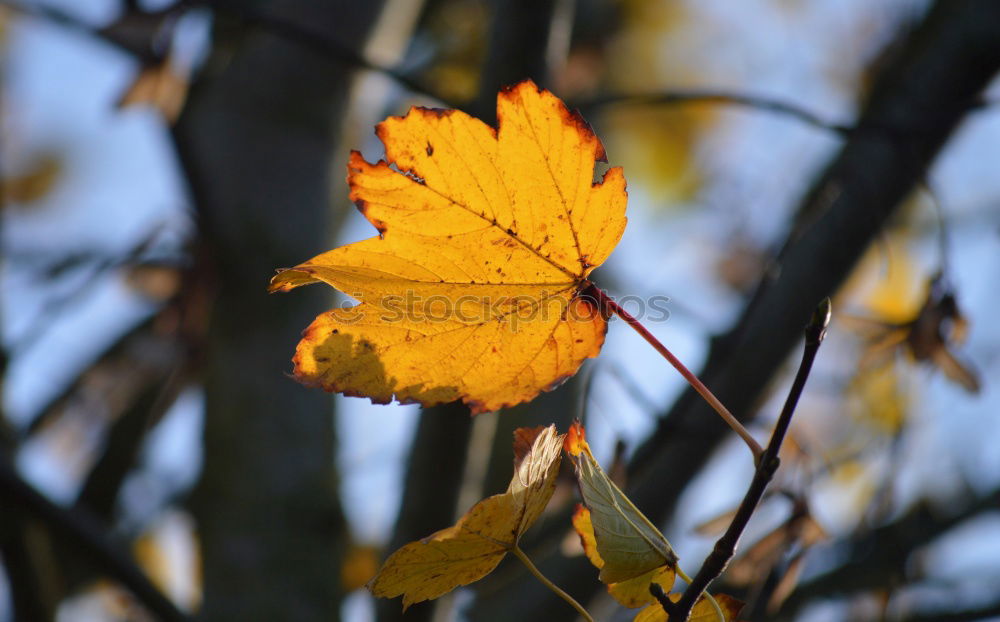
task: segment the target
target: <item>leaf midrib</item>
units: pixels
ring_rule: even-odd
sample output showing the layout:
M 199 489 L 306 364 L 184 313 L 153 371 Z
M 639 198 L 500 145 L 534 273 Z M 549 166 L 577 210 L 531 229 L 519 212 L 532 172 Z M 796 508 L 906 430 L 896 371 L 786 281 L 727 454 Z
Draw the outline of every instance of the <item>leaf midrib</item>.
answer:
M 427 189 L 447 200 L 452 204 L 478 217 L 524 247 L 537 257 L 573 279 L 574 284 L 584 282 L 585 278 L 583 273 L 578 274 L 571 271 L 564 266 L 554 261 L 520 238 L 512 228 L 504 228 L 497 222 L 474 210 L 470 207 L 439 190 L 431 186 L 423 184 Z M 576 239 L 576 233 L 570 221 L 568 227 Z M 578 249 L 578 260 L 583 258 Z M 418 182 L 410 180 L 414 183 Z

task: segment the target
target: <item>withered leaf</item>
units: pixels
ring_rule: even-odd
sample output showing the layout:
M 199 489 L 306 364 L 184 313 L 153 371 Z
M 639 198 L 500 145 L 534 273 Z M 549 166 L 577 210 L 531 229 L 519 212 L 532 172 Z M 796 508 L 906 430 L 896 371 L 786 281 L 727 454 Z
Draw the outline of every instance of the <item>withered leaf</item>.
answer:
M 391 555 L 369 584 L 369 588 L 375 596 L 390 598 L 402 595 L 404 609 L 415 603 L 436 598 L 458 587 L 478 580 L 490 573 L 510 550 L 515 548 L 521 536 L 540 516 L 553 493 L 559 468 L 563 435 L 557 435 L 554 425 L 546 428 L 520 429 L 515 433 L 515 471 L 507 491 L 484 499 L 471 508 L 454 526 L 439 531 L 424 539 L 407 544 Z

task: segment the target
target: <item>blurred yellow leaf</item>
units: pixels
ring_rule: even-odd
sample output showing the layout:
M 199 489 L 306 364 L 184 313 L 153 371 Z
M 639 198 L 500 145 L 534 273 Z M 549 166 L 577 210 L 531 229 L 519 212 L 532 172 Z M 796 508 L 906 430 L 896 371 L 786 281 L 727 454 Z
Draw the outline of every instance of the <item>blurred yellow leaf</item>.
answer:
M 168 510 L 133 542 L 133 553 L 139 565 L 160 590 L 183 608 L 191 610 L 195 609 L 202 603 L 199 550 L 193 520 L 190 515 L 178 510 Z M 125 619 L 134 619 L 126 615 Z
M 391 117 L 377 127 L 389 160 L 370 165 L 355 151 L 348 166 L 352 198 L 381 235 L 325 253 L 273 277 L 271 292 L 323 281 L 361 301 L 357 306 L 325 312 L 307 329 L 294 357 L 296 379 L 306 384 L 386 403 L 392 400 L 429 405 L 462 399 L 475 413 L 494 410 L 529 400 L 575 373 L 586 358 L 598 355 L 608 325 L 592 301 L 581 295 L 591 271 L 607 258 L 625 230 L 625 183 L 621 168 L 610 168 L 601 183 L 593 183 L 595 160 L 605 157 L 602 145 L 583 120 L 550 93 L 527 80 L 498 94 L 499 131 L 461 112 L 413 108 L 406 117 Z
M 120 98 L 117 105 L 119 109 L 142 105 L 150 106 L 159 112 L 169 124 L 173 124 L 178 117 L 186 100 L 189 84 L 188 79 L 179 73 L 168 59 L 160 63 L 144 66 Z
M 728 566 L 726 577 L 727 581 L 738 586 L 746 586 L 764 581 L 772 570 L 792 547 L 797 545 L 806 549 L 825 539 L 827 534 L 806 509 L 792 513 L 788 519 L 757 541 Z
M 557 435 L 554 425 L 546 428 L 520 429 L 515 433 L 515 472 L 507 491 L 483 500 L 475 505 L 453 526 L 440 531 L 422 540 L 409 543 L 391 555 L 368 586 L 375 596 L 390 598 L 402 595 L 404 609 L 415 603 L 436 598 L 460 586 L 477 581 L 492 571 L 507 553 L 516 547 L 521 536 L 540 516 L 552 495 L 559 468 L 563 435 Z
M 29 203 L 37 201 L 46 196 L 57 183 L 63 170 L 62 160 L 53 155 L 46 155 L 38 160 L 32 168 L 25 173 L 3 179 L 0 183 L 3 193 L 3 203 Z
M 166 265 L 150 263 L 138 263 L 125 267 L 125 280 L 127 285 L 148 298 L 161 302 L 170 299 L 180 291 L 182 284 L 182 273 L 177 267 Z
M 877 243 L 870 246 L 838 293 L 838 297 L 847 299 L 847 304 L 860 304 L 865 310 L 865 314 L 888 323 L 901 323 L 912 319 L 918 312 L 924 300 L 921 275 L 910 247 L 911 240 L 906 234 L 889 233 Z
M 754 244 L 747 237 L 737 234 L 728 240 L 715 263 L 715 272 L 721 282 L 735 291 L 749 293 L 759 282 L 768 264 L 770 258 L 766 250 Z
M 696 2 L 650 2 L 642 0 L 625 0 L 619 3 L 621 25 L 611 39 L 606 57 L 608 62 L 606 81 L 614 92 L 635 94 L 705 88 L 728 82 L 706 63 L 692 62 L 693 58 L 704 59 L 713 57 L 719 40 L 711 31 L 711 20 L 700 19 Z M 719 117 L 716 106 L 695 104 L 678 105 L 630 105 L 610 107 L 600 124 L 609 146 L 629 173 L 632 186 L 641 185 L 655 204 L 683 203 L 692 200 L 704 183 L 704 173 L 696 155 L 700 139 Z
M 868 312 L 863 316 L 841 315 L 841 321 L 866 341 L 865 350 L 859 362 L 859 376 L 886 366 L 902 351 L 913 361 L 929 363 L 943 372 L 947 378 L 971 393 L 979 393 L 981 383 L 975 370 L 952 352 L 953 346 L 963 344 L 968 334 L 968 323 L 958 306 L 956 296 L 944 275 L 938 274 L 929 279 L 921 275 L 904 235 L 897 234 L 889 237 L 881 245 L 873 245 L 843 287 L 840 295 L 861 300 Z M 878 382 L 883 390 L 889 387 L 889 379 L 885 377 Z
M 431 91 L 450 101 L 470 101 L 477 96 L 482 64 L 485 58 L 489 39 L 490 12 L 488 6 L 481 1 L 471 0 L 453 0 L 445 3 L 430 3 L 426 20 L 427 39 L 435 44 L 435 59 L 424 74 L 423 79 Z
M 866 298 L 865 303 L 871 313 L 888 322 L 902 322 L 912 318 L 919 310 L 922 300 L 920 280 L 905 242 L 895 238 L 885 245 L 885 263 L 877 268 L 880 276 Z
M 905 421 L 910 408 L 909 393 L 901 388 L 896 364 L 890 362 L 879 366 L 862 365 L 848 387 L 847 392 L 852 413 L 859 420 L 872 425 L 883 433 L 894 435 L 900 430 Z
M 734 507 L 700 523 L 694 527 L 694 531 L 701 536 L 718 536 L 730 525 L 737 512 L 737 508 Z
M 341 566 L 341 588 L 344 593 L 350 592 L 365 586 L 375 575 L 378 569 L 381 551 L 377 546 L 369 545 L 351 544 L 345 554 Z
M 610 480 L 593 456 L 586 440 L 584 427 L 577 421 L 571 427 L 566 437 L 564 449 L 571 458 L 585 505 L 590 512 L 590 519 L 595 537 L 597 552 L 602 562 L 600 577 L 602 582 L 610 584 L 630 580 L 665 566 L 676 569 L 677 556 L 666 539 L 652 523 L 638 510 L 618 487 Z
M 703 22 L 695 19 L 695 14 L 687 2 L 649 2 L 645 0 L 623 0 L 620 4 L 622 25 L 615 33 L 608 59 L 614 63 L 609 78 L 616 88 L 633 92 L 648 89 L 650 84 L 657 84 L 665 79 L 675 86 L 680 83 L 687 85 L 705 70 L 701 67 L 694 69 L 690 59 L 681 54 L 669 54 L 701 43 L 703 32 L 696 32 Z
M 717 115 L 707 106 L 697 105 L 678 107 L 628 105 L 610 109 L 602 125 L 607 134 L 610 148 L 620 156 L 623 167 L 629 170 L 632 183 L 641 183 L 657 204 L 681 203 L 692 199 L 703 183 L 700 167 L 695 157 L 697 141 Z
M 155 533 L 144 533 L 133 543 L 133 552 L 140 565 L 158 587 L 162 589 L 168 585 L 171 573 L 175 569 L 171 568 L 170 560 L 157 542 Z
M 951 346 L 963 343 L 967 336 L 968 322 L 958 307 L 955 295 L 944 283 L 943 279 L 938 275 L 927 284 L 925 298 L 915 314 L 896 322 L 883 321 L 879 318 L 850 317 L 848 321 L 855 329 L 866 334 L 867 346 L 859 364 L 859 374 L 865 374 L 880 367 L 886 367 L 898 350 L 902 349 L 915 361 L 930 363 L 944 373 L 947 378 L 971 393 L 978 393 L 981 385 L 978 376 L 972 368 L 960 360 L 951 350 Z

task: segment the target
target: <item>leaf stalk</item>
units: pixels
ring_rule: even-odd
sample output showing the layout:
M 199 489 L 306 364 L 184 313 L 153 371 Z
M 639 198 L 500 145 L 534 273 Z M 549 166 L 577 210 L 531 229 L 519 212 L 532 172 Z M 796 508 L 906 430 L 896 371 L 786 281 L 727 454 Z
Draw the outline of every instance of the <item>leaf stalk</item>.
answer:
M 548 579 L 531 561 L 519 546 L 516 543 L 511 551 L 527 568 L 536 578 L 552 591 L 569 604 L 588 622 L 594 622 L 594 620 L 584 607 L 564 591 Z
M 585 293 L 592 295 L 597 301 L 599 308 L 612 312 L 628 324 L 674 367 L 690 385 L 697 392 L 743 440 L 752 452 L 755 463 L 759 462 L 763 450 L 761 446 L 738 420 L 704 384 L 697 376 L 693 373 L 637 319 L 626 311 L 601 289 L 592 283 Z

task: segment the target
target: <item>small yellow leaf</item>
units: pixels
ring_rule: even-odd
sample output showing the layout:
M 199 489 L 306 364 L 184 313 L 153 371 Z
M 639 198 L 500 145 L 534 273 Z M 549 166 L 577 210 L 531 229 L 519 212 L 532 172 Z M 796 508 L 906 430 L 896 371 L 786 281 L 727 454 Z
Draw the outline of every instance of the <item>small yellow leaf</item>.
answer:
M 563 435 L 557 435 L 554 426 L 530 430 L 520 429 L 515 433 L 515 472 L 507 491 L 483 500 L 475 505 L 454 525 L 421 540 L 409 543 L 391 555 L 368 586 L 374 596 L 390 598 L 402 595 L 404 609 L 415 603 L 436 598 L 458 587 L 478 580 L 490 573 L 509 551 L 513 550 L 522 535 L 540 516 L 553 493 L 559 468 Z
M 675 568 L 677 557 L 669 543 L 659 531 L 631 502 L 627 497 L 608 477 L 593 456 L 587 443 L 583 426 L 577 421 L 571 426 L 564 445 L 565 451 L 571 456 L 585 505 L 590 511 L 598 551 L 604 562 L 600 576 L 601 582 L 616 583 L 632 579 L 665 565 Z
M 628 608 L 635 608 L 653 602 L 654 598 L 649 589 L 651 583 L 655 582 L 665 591 L 670 591 L 675 580 L 675 569 L 670 565 L 665 565 L 625 581 L 608 584 L 608 591 L 611 596 L 622 605 Z M 586 555 L 593 565 L 599 569 L 603 568 L 604 562 L 598 551 L 590 512 L 586 507 L 578 504 L 572 518 L 572 523 L 579 536 Z
M 461 399 L 477 414 L 530 400 L 574 374 L 586 358 L 598 355 L 608 325 L 593 301 L 580 294 L 589 286 L 588 275 L 609 256 L 625 229 L 625 181 L 620 167 L 610 169 L 599 184 L 593 182 L 595 160 L 604 158 L 603 146 L 583 120 L 551 93 L 526 81 L 499 93 L 497 130 L 461 112 L 414 108 L 404 117 L 392 117 L 378 125 L 377 134 L 385 145 L 386 160 L 372 165 L 354 151 L 347 166 L 351 197 L 381 235 L 324 253 L 274 277 L 270 291 L 285 291 L 308 283 L 324 282 L 360 301 L 357 306 L 321 314 L 307 330 L 294 356 L 295 377 L 305 384 L 386 403 L 392 400 L 429 405 Z
M 649 604 L 655 600 L 650 591 L 650 584 L 657 583 L 665 591 L 669 590 L 674 583 L 676 574 L 674 568 L 669 565 L 665 565 L 625 581 L 608 584 L 608 591 L 613 598 L 626 608 L 636 608 Z
M 693 607 L 688 622 L 734 622 L 745 604 L 734 598 L 724 594 L 716 594 L 714 598 L 724 617 L 720 620 L 719 613 L 710 601 L 704 597 L 700 598 Z M 642 610 L 634 617 L 634 622 L 667 622 L 667 615 L 660 603 L 653 603 Z M 682 596 L 678 593 L 668 595 L 671 601 L 677 602 Z

